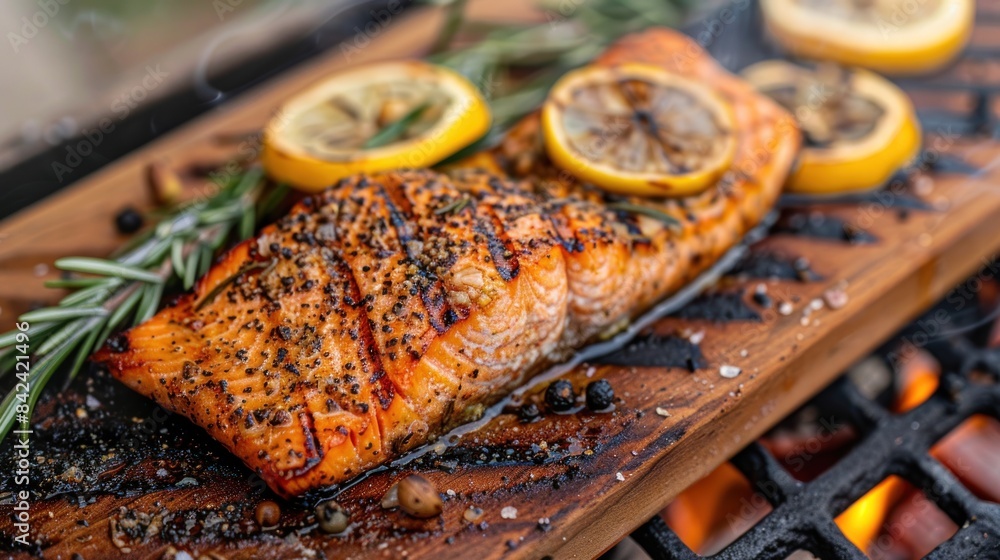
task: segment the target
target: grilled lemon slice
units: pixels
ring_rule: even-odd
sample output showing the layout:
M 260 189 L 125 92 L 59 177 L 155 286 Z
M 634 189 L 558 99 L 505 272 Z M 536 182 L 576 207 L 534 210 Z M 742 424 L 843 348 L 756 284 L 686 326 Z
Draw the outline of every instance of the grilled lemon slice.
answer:
M 270 176 L 306 191 L 318 191 L 349 175 L 408 167 L 426 167 L 434 164 L 476 140 L 488 131 L 491 119 L 487 104 L 476 88 L 461 75 L 442 67 L 418 61 L 396 61 L 369 65 L 339 73 L 295 97 L 283 105 L 265 130 L 261 162 Z
M 543 132 L 547 153 L 556 165 L 580 179 L 612 192 L 644 196 L 686 196 L 702 191 L 715 181 L 731 164 L 737 145 L 733 112 L 728 102 L 706 87 L 655 66 L 635 64 L 612 67 L 590 66 L 568 73 L 554 85 L 542 109 Z
M 798 165 L 787 180 L 786 189 L 793 192 L 820 193 L 867 190 L 881 186 L 899 169 L 912 161 L 920 151 L 921 130 L 910 101 L 906 95 L 894 85 L 878 75 L 862 70 L 850 71 L 831 65 L 811 69 L 781 61 L 764 61 L 744 70 L 743 75 L 750 83 L 793 113 L 798 121 L 805 137 Z
M 819 60 L 827 60 L 870 69 L 887 74 L 912 75 L 931 71 L 944 65 L 957 55 L 967 43 L 974 22 L 975 0 L 762 0 L 761 5 L 767 27 L 780 44 L 796 55 Z

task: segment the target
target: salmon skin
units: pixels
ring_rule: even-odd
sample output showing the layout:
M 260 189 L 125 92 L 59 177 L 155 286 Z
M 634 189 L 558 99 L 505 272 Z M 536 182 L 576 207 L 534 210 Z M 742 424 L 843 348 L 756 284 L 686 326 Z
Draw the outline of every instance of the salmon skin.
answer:
M 597 64 L 653 63 L 710 85 L 733 104 L 740 146 L 733 166 L 716 185 L 699 195 L 677 200 L 612 199 L 657 209 L 675 218 L 680 225 L 610 206 L 611 196 L 579 183 L 549 163 L 542 148 L 537 115 L 529 116 L 509 133 L 501 145 L 443 173 L 419 169 L 353 177 L 296 205 L 287 216 L 226 253 L 194 288 L 148 321 L 122 334 L 95 355 L 126 385 L 197 424 L 258 472 L 276 493 L 288 497 L 349 480 L 472 419 L 535 374 L 570 355 L 574 349 L 616 330 L 696 276 L 736 243 L 773 205 L 799 146 L 799 133 L 790 115 L 721 68 L 691 40 L 670 30 L 655 29 L 621 39 L 597 60 Z

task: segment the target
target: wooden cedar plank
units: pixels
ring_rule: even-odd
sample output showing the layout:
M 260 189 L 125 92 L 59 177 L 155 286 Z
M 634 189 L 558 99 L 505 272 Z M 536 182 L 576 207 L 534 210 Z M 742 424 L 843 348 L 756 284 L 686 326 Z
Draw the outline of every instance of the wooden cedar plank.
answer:
M 656 512 L 674 495 L 755 438 L 973 270 L 1000 247 L 994 221 L 1000 214 L 1000 193 L 985 176 L 981 180 L 953 176 L 936 179 L 930 199 L 949 204 L 948 211 L 911 213 L 903 220 L 895 211 L 863 206 L 839 206 L 809 209 L 867 226 L 878 242 L 863 246 L 783 234 L 767 238 L 759 249 L 810 258 L 813 269 L 826 278 L 819 282 L 765 281 L 775 302 L 795 301 L 790 316 L 759 308 L 762 322 L 714 323 L 706 320 L 666 318 L 654 327 L 661 334 L 704 330 L 705 367 L 691 374 L 683 368 L 583 366 L 569 375 L 579 389 L 593 378 L 609 378 L 622 400 L 613 414 L 548 415 L 536 423 L 522 425 L 514 414 L 504 414 L 462 441 L 450 454 L 464 457 L 446 470 L 441 464 L 413 465 L 372 475 L 341 496 L 358 526 L 347 538 L 331 538 L 311 530 L 288 542 L 251 530 L 239 539 L 210 538 L 176 547 L 201 552 L 213 549 L 230 558 L 252 558 L 264 552 L 293 557 L 304 550 L 321 550 L 330 557 L 398 557 L 405 550 L 410 558 L 532 558 L 551 553 L 557 558 L 585 558 L 598 554 Z M 193 438 L 197 456 L 218 465 L 213 469 L 193 464 L 169 469 L 173 480 L 189 475 L 199 481 L 198 491 L 159 484 L 142 469 L 110 476 L 119 484 L 138 481 L 138 493 L 116 497 L 107 489 L 95 491 L 98 501 L 79 510 L 75 502 L 56 497 L 36 504 L 37 512 L 53 511 L 51 520 L 43 512 L 35 528 L 51 538 L 50 554 L 79 550 L 79 538 L 88 538 L 85 557 L 100 557 L 119 552 L 109 541 L 110 527 L 103 520 L 121 505 L 151 514 L 161 511 L 207 511 L 238 504 L 237 518 L 250 519 L 255 504 L 266 494 L 224 452 L 190 434 L 188 424 L 176 420 L 177 437 Z M 398 478 L 416 468 L 443 490 L 455 489 L 441 518 L 418 522 L 396 511 L 383 511 L 378 504 L 383 493 Z M 829 289 L 847 282 L 848 303 L 843 309 L 816 311 L 802 324 L 803 309 Z M 158 537 L 132 547 L 131 557 L 158 557 L 166 545 Z M 308 525 L 304 510 L 285 504 L 284 532 Z M 548 456 L 530 447 L 543 441 L 550 451 L 571 450 L 570 456 L 537 464 L 531 459 Z M 737 379 L 722 379 L 717 368 L 726 362 L 744 369 Z M 512 449 L 513 459 L 477 465 L 474 460 L 483 452 L 489 458 Z M 965 147 L 980 164 L 999 147 Z M 464 520 L 463 512 L 472 505 L 486 512 L 476 526 Z M 759 280 L 736 281 L 726 289 L 750 290 Z M 158 459 L 176 452 L 152 449 L 138 452 Z M 517 508 L 517 519 L 504 519 L 500 512 L 506 506 Z M 552 528 L 545 533 L 536 527 L 538 518 L 550 518 Z M 87 528 L 74 524 L 80 517 L 91 522 Z M 669 410 L 669 418 L 656 414 L 658 406 Z M 6 519 L 0 529 L 10 531 Z

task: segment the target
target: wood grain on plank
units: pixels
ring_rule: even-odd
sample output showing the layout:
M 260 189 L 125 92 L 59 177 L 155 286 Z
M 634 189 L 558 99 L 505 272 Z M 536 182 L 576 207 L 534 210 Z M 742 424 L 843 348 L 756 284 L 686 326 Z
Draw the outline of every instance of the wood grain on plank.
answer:
M 620 399 L 613 413 L 546 414 L 538 421 L 524 424 L 513 409 L 464 437 L 442 455 L 432 454 L 417 462 L 370 475 L 337 498 L 352 514 L 352 531 L 345 537 L 331 537 L 317 530 L 306 507 L 283 503 L 284 517 L 277 531 L 262 532 L 251 522 L 256 503 L 270 497 L 262 484 L 224 451 L 183 420 L 167 416 L 107 378 L 75 389 L 41 409 L 48 423 L 35 450 L 52 471 L 44 489 L 53 495 L 36 503 L 35 533 L 45 536 L 45 552 L 51 556 L 79 551 L 87 558 L 111 557 L 128 548 L 128 558 L 157 558 L 169 549 L 216 553 L 226 558 L 297 557 L 310 552 L 335 558 L 459 558 L 586 558 L 596 556 L 662 508 L 672 497 L 761 434 L 993 255 L 1000 247 L 995 224 L 1000 212 L 1000 193 L 993 177 L 937 176 L 927 198 L 946 210 L 902 213 L 875 205 L 841 205 L 791 209 L 785 213 L 814 213 L 865 228 L 877 241 L 865 245 L 779 233 L 754 246 L 754 252 L 808 258 L 820 282 L 729 277 L 716 289 L 740 295 L 761 320 L 714 321 L 710 319 L 667 317 L 651 329 L 659 336 L 683 336 L 703 331 L 704 366 L 691 373 L 686 367 L 582 365 L 568 375 L 579 392 L 592 379 L 608 378 Z M 387 489 L 404 475 L 418 470 L 446 494 L 442 517 L 421 521 L 378 505 Z M 136 520 L 151 526 L 194 523 L 198 537 L 177 529 L 123 540 L 117 527 Z M 848 302 L 843 308 L 805 311 L 831 288 L 844 288 Z M 762 281 L 775 305 L 764 307 L 752 302 L 749 294 Z M 736 379 L 723 378 L 718 369 L 725 364 L 742 368 Z M 985 163 L 981 144 L 969 149 L 970 159 Z M 792 304 L 788 316 L 776 311 L 781 303 Z M 91 408 L 84 397 L 87 392 L 101 404 Z M 0 520 L 0 531 L 10 532 L 9 520 Z M 78 407 L 88 412 L 82 420 L 72 413 Z M 478 517 L 465 513 L 472 507 L 483 511 Z

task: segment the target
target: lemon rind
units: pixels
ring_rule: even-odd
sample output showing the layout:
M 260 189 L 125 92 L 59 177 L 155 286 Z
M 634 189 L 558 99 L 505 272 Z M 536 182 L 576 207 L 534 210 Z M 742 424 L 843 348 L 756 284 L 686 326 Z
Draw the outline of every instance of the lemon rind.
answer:
M 792 0 L 762 0 L 761 5 L 767 29 L 791 53 L 808 58 L 833 61 L 895 75 L 909 75 L 929 72 L 940 68 L 955 58 L 967 43 L 974 23 L 975 8 L 973 0 L 942 0 L 935 12 L 916 22 L 877 20 L 866 26 L 855 21 L 832 18 Z
M 543 107 L 541 116 L 545 147 L 550 159 L 560 168 L 581 180 L 618 194 L 658 197 L 682 197 L 699 193 L 711 186 L 731 165 L 738 147 L 738 140 L 734 132 L 735 114 L 730 103 L 714 91 L 692 80 L 668 72 L 657 66 L 635 63 L 609 67 L 589 66 L 566 74 L 554 85 Z M 561 106 L 565 106 L 571 92 L 577 87 L 606 78 L 620 78 L 624 76 L 643 78 L 655 82 L 677 85 L 695 93 L 698 99 L 712 101 L 708 105 L 728 134 L 724 148 L 709 168 L 686 174 L 642 173 L 626 172 L 609 165 L 589 161 L 569 145 L 562 122 Z
M 487 103 L 478 90 L 460 74 L 445 68 L 416 60 L 404 60 L 359 67 L 342 72 L 315 85 L 284 104 L 278 111 L 265 130 L 260 162 L 274 180 L 288 183 L 304 191 L 314 192 L 329 187 L 342 178 L 361 173 L 370 173 L 402 168 L 421 168 L 433 165 L 482 137 L 489 129 L 491 120 Z M 288 139 L 286 129 L 294 116 L 315 106 L 339 91 L 346 91 L 358 82 L 375 83 L 396 82 L 408 77 L 424 80 L 434 79 L 454 93 L 458 101 L 449 107 L 434 126 L 417 137 L 370 149 L 330 150 L 322 159 Z

